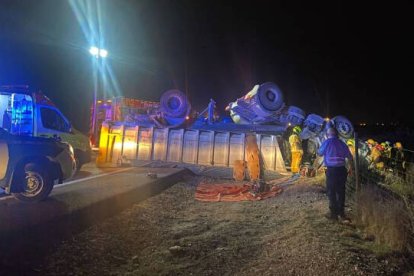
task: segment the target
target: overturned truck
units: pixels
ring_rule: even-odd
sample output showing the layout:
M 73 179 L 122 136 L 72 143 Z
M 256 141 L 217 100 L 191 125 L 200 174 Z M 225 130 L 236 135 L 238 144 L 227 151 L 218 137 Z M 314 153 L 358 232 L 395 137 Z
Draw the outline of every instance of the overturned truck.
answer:
M 310 141 L 318 148 L 325 138 L 325 130 L 328 125 L 335 127 L 343 140 L 353 137 L 353 127 L 350 121 L 343 116 L 337 116 L 328 121 L 316 114 L 307 115 L 301 108 L 294 106 L 286 106 L 283 99 L 283 95 L 278 86 L 269 82 L 261 85 L 257 85 L 244 96 L 229 104 L 226 109 L 230 114 L 232 121 L 220 120 L 215 115 L 215 104 L 212 100 L 204 112 L 198 113 L 191 110 L 191 106 L 185 94 L 177 90 L 169 90 L 161 96 L 160 102 L 148 102 L 132 99 L 120 98 L 107 101 L 101 107 L 105 105 L 103 119 L 100 124 L 98 166 L 129 164 L 137 160 L 155 160 L 224 167 L 233 167 L 236 160 L 246 160 L 246 135 L 254 134 L 263 160 L 263 169 L 279 172 L 286 172 L 286 150 L 283 136 L 294 126 L 298 125 L 303 127 L 301 139 Z

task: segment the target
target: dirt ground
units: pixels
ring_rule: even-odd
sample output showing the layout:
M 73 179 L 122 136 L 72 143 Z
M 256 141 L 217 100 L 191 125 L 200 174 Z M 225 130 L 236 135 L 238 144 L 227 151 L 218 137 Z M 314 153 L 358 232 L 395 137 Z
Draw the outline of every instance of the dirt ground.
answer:
M 397 275 L 401 274 L 397 258 L 388 256 L 379 257 L 369 250 L 374 242 L 367 239 L 352 225 L 345 225 L 329 221 L 323 216 L 327 211 L 327 200 L 322 186 L 304 179 L 286 188 L 284 192 L 275 198 L 253 202 L 226 202 L 210 203 L 195 201 L 194 196 L 195 188 L 200 181 L 215 181 L 209 178 L 193 177 L 182 183 L 177 184 L 160 194 L 136 205 L 120 214 L 101 223 L 62 243 L 46 260 L 47 265 L 34 269 L 42 275 Z

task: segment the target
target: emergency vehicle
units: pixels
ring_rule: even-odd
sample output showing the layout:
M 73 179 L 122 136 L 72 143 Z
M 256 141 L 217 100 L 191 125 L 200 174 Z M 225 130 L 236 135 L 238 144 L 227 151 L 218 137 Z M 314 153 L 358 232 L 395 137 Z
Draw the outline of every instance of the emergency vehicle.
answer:
M 82 165 L 91 161 L 91 148 L 88 137 L 72 127 L 69 121 L 55 105 L 50 99 L 40 92 L 35 93 L 30 91 L 28 86 L 24 85 L 0 86 L 0 127 L 14 135 L 44 137 L 54 137 L 59 138 L 64 142 L 69 143 L 74 149 L 77 169 L 80 169 Z

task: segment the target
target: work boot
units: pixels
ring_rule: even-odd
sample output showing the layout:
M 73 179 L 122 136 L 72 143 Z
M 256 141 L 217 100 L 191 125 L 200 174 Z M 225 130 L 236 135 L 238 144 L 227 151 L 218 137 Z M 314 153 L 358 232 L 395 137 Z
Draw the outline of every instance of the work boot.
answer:
M 326 219 L 327 218 L 329 220 L 336 221 L 338 218 L 338 216 L 330 212 L 329 212 L 324 215 Z
M 351 223 L 351 219 L 344 214 L 340 214 L 342 215 L 339 215 L 339 222 L 343 224 L 349 224 Z

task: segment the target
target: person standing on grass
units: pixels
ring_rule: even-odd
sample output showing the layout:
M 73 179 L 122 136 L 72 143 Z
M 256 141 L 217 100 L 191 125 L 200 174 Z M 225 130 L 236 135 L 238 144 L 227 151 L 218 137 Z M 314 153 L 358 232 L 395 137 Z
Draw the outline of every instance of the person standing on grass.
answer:
M 330 212 L 325 216 L 329 219 L 337 220 L 339 216 L 343 221 L 347 219 L 344 212 L 345 194 L 345 185 L 347 178 L 347 174 L 352 175 L 352 163 L 353 157 L 347 145 L 343 141 L 339 139 L 336 129 L 331 127 L 327 131 L 327 135 L 328 139 L 324 141 L 318 151 L 318 155 L 323 156 L 324 158 L 324 163 L 327 168 L 326 175 L 327 194 L 329 199 L 329 206 Z M 348 171 L 346 167 L 348 161 Z

